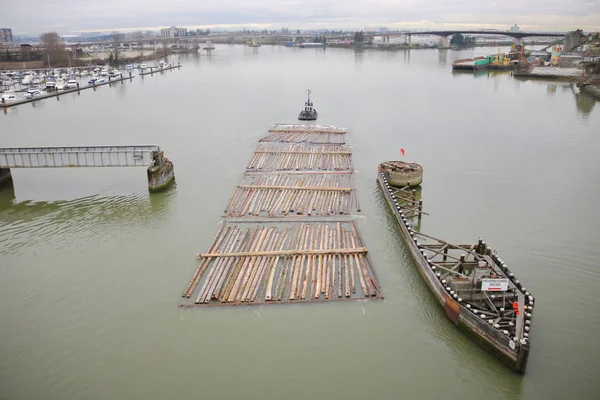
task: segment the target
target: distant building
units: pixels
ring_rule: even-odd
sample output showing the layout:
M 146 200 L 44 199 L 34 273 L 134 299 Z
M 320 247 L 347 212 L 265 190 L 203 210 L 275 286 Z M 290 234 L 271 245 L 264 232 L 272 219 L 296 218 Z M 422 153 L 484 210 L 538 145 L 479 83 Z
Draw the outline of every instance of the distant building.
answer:
M 187 29 L 185 28 L 178 28 L 174 26 L 169 27 L 171 28 L 165 28 L 161 29 L 161 37 L 166 38 L 185 37 L 187 34 Z
M 514 24 L 514 25 L 510 27 L 510 32 L 520 32 L 520 29 L 518 25 L 516 24 Z
M 0 31 L 0 38 L 1 38 L 0 42 L 13 42 L 13 38 L 12 29 L 8 28 L 1 28 Z

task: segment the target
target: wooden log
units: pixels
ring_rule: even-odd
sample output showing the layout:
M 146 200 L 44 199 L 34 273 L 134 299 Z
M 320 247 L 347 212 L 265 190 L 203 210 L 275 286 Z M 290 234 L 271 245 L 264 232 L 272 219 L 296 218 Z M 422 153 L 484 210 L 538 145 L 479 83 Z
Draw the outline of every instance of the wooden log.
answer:
M 238 295 L 235 299 L 243 302 L 246 301 L 247 295 L 249 290 L 257 269 L 257 265 L 263 260 L 262 256 L 252 256 L 249 264 L 243 281 L 239 291 Z M 275 229 L 273 228 L 269 228 L 264 235 L 259 245 L 259 249 L 265 248 L 268 242 L 270 237 Z
M 184 293 L 185 297 L 189 298 L 194 291 L 200 280 L 204 272 L 209 265 L 209 261 L 205 260 L 199 267 L 193 277 L 189 284 L 187 289 Z M 223 223 L 211 245 L 211 251 L 213 251 L 219 247 L 221 242 L 227 234 L 231 226 Z M 222 231 L 225 230 L 225 233 Z
M 321 250 L 314 249 L 312 250 L 301 250 L 293 249 L 277 251 L 254 251 L 244 252 L 197 254 L 197 257 L 202 258 L 238 257 L 278 256 L 290 256 L 313 255 L 349 254 L 359 254 L 368 252 L 367 247 L 356 247 L 354 248 L 329 248 Z
M 353 294 L 354 293 L 356 292 L 355 278 L 354 271 L 354 263 L 353 265 L 354 258 L 352 255 L 348 255 L 348 261 L 350 265 L 351 288 Z M 349 247 L 351 245 L 350 236 L 350 232 L 346 232 L 347 242 Z
M 367 288 L 363 274 L 359 259 L 357 254 L 354 254 L 354 261 L 355 263 L 358 276 L 360 285 L 364 295 L 365 295 L 367 298 L 370 294 Z M 354 236 L 350 232 L 350 241 L 352 246 L 356 245 Z
M 222 303 L 228 301 L 230 294 L 243 266 L 247 259 L 243 257 L 238 257 L 236 262 L 230 275 L 230 276 L 225 283 L 225 286 L 220 295 L 219 301 Z M 251 232 L 249 237 L 243 245 L 242 250 L 251 250 L 257 237 L 258 229 L 253 229 Z
M 290 273 L 289 271 L 291 267 L 292 258 L 288 256 L 285 260 L 285 266 L 282 266 L 282 270 L 280 278 L 280 281 L 278 285 L 278 293 L 277 300 L 280 301 L 282 300 L 285 290 L 286 283 L 288 279 L 287 277 L 288 277 Z
M 203 303 L 210 301 L 209 291 L 212 287 L 215 282 L 213 282 L 213 278 L 218 279 L 217 275 L 221 276 L 220 275 L 222 262 L 214 261 L 211 269 L 206 279 L 203 284 L 197 297 L 195 302 L 196 304 Z M 234 227 L 231 233 L 225 240 L 224 247 L 225 251 L 229 251 L 233 250 L 235 242 L 239 236 L 240 232 L 238 228 Z
M 231 291 L 228 297 L 227 302 L 234 302 L 239 300 L 239 292 L 242 287 L 243 289 L 243 284 L 246 279 L 249 272 L 249 264 L 255 260 L 255 257 L 244 257 L 244 261 L 241 267 L 238 275 L 231 289 Z M 252 246 L 251 250 L 255 251 L 260 248 L 263 240 L 266 233 L 266 229 L 264 227 L 259 230 L 257 227 L 257 236 Z
M 240 258 L 229 258 L 227 263 L 222 274 L 217 283 L 212 297 L 219 301 L 221 300 L 221 293 L 225 290 L 226 284 L 232 273 L 240 262 Z M 250 236 L 250 232 L 249 229 L 246 229 L 243 234 L 236 247 L 235 251 L 243 249 Z
M 326 274 L 326 278 L 324 288 L 323 288 L 326 300 L 330 298 L 331 273 L 331 268 L 330 257 L 329 255 L 325 255 Z M 326 239 L 327 241 L 327 247 L 331 247 L 333 242 L 332 237 L 333 233 L 333 229 L 330 230 L 328 225 L 326 229 L 327 235 Z
M 352 289 L 350 285 L 350 278 L 348 268 L 348 260 L 349 256 L 347 255 L 343 255 L 344 271 L 344 277 L 345 297 L 350 298 Z M 348 242 L 347 244 L 346 238 L 345 231 L 342 231 L 342 245 L 344 248 L 348 247 Z
M 272 263 L 275 257 L 265 257 L 264 262 L 259 267 L 258 274 L 255 280 L 255 283 L 252 287 L 249 294 L 249 300 L 254 302 L 261 287 L 266 281 L 265 276 L 265 272 Z M 272 239 L 272 243 L 270 244 L 269 249 L 278 249 L 282 240 L 283 232 L 276 230 L 274 234 L 274 238 Z
M 285 154 L 287 153 L 301 155 L 326 155 L 347 154 L 351 154 L 351 151 L 336 150 L 328 151 L 310 151 L 288 150 L 262 150 L 258 149 L 260 150 L 256 150 L 254 154 Z
M 338 298 L 341 298 L 342 296 L 343 283 L 342 276 L 343 263 L 342 262 L 342 255 L 336 256 L 336 258 L 338 264 Z M 337 238 L 337 247 L 341 248 L 345 248 L 344 247 L 342 236 L 341 224 L 338 221 L 337 226 L 337 230 L 336 234 Z
M 371 296 L 375 296 L 376 294 L 375 290 L 372 284 L 372 280 L 365 261 L 363 253 L 358 255 L 360 268 L 362 269 L 362 273 L 364 276 L 364 280 L 368 291 Z M 351 223 L 351 228 L 353 236 L 356 238 L 356 243 L 361 245 L 361 241 L 358 234 L 354 223 Z
M 254 264 L 249 277 L 248 282 L 242 293 L 241 301 L 248 301 L 259 280 L 257 280 L 260 271 L 266 261 L 267 257 L 258 257 L 255 264 Z M 264 241 L 263 248 L 269 249 L 273 242 L 276 229 L 277 228 L 273 227 L 269 229 Z
M 273 291 L 273 283 L 278 263 L 282 256 L 276 256 L 271 267 L 266 292 L 265 301 L 270 301 L 273 297 L 272 289 Z M 283 234 L 283 239 L 279 247 L 279 251 L 283 250 L 288 239 L 292 235 L 288 235 L 288 229 L 286 228 Z

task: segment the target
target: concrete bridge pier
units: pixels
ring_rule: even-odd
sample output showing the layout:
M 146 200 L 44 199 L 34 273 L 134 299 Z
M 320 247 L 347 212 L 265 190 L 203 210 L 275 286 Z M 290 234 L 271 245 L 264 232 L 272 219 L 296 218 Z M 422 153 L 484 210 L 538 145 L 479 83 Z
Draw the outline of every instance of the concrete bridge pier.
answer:
M 443 49 L 448 49 L 450 46 L 450 41 L 449 36 L 441 36 L 439 42 L 438 48 Z
M 12 178 L 10 168 L 0 168 L 0 188 L 11 185 L 12 183 Z
M 173 183 L 175 178 L 174 173 L 174 168 L 172 162 L 165 157 L 163 152 L 153 152 L 153 165 L 147 169 L 148 185 L 150 192 L 157 192 L 165 190 Z

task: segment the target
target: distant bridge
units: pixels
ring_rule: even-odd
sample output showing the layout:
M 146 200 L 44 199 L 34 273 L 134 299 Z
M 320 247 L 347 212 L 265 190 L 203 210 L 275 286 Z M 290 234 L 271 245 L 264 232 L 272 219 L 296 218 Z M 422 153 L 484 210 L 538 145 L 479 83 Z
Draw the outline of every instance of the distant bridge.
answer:
M 445 37 L 457 34 L 476 35 L 496 35 L 507 36 L 519 39 L 526 37 L 563 37 L 567 34 L 563 32 L 514 32 L 506 31 L 484 30 L 433 30 L 431 31 L 423 30 L 421 31 L 391 31 L 378 34 L 382 36 L 415 35 L 433 35 Z
M 245 39 L 260 38 L 287 38 L 294 40 L 297 38 L 313 38 L 317 36 L 333 39 L 349 38 L 353 37 L 354 32 L 340 33 L 333 34 L 329 33 L 284 33 L 280 32 L 274 33 L 244 32 L 228 32 L 226 33 L 218 33 L 205 36 L 191 36 L 168 38 L 159 37 L 155 38 L 144 38 L 136 40 L 129 40 L 119 41 L 119 43 L 158 43 L 166 41 L 172 42 L 181 41 L 191 41 L 204 42 L 213 39 L 220 39 L 241 38 Z M 377 33 L 375 32 L 364 32 L 368 36 L 402 36 L 425 35 L 433 35 L 445 37 L 460 33 L 470 35 L 490 35 L 507 36 L 519 39 L 526 37 L 564 37 L 566 33 L 562 32 L 516 32 L 504 31 L 482 30 L 419 30 L 415 31 L 390 31 Z M 82 42 L 81 45 L 104 44 L 109 44 L 114 43 L 110 40 L 104 40 L 100 41 L 90 41 Z

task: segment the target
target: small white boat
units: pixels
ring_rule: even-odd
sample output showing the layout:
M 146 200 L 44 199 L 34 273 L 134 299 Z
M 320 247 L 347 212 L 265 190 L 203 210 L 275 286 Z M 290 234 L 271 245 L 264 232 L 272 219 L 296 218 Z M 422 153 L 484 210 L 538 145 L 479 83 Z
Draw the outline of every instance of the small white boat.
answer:
M 103 76 L 108 76 L 109 74 L 109 69 L 106 67 L 105 67 L 100 71 L 100 75 Z
M 61 79 L 59 79 L 56 82 L 56 86 L 54 87 L 58 90 L 64 90 L 66 88 L 66 84 L 65 80 Z
M 45 84 L 46 91 L 47 90 L 55 90 L 56 88 L 56 81 L 53 79 L 55 78 L 48 78 Z
M 7 93 L 6 93 L 1 96 L 0 97 L 0 103 L 7 103 L 17 101 L 17 98 L 15 94 Z
M 89 74 L 90 73 L 86 70 L 82 70 L 84 71 L 81 71 L 80 76 L 88 76 Z
M 102 77 L 93 77 L 88 81 L 88 85 L 91 85 L 98 84 L 106 82 L 106 79 Z
M 66 82 L 66 87 L 69 88 L 76 88 L 78 87 L 78 83 L 76 79 L 69 79 L 67 83 Z
M 25 98 L 29 99 L 31 98 L 40 96 L 42 93 L 41 89 L 38 87 L 31 87 L 33 88 L 28 89 L 26 93 L 24 94 Z
M 120 78 L 122 74 L 121 73 L 120 71 L 115 69 L 115 70 L 110 71 L 109 76 L 112 79 L 116 79 Z
M 145 70 L 147 67 L 148 66 L 144 63 L 143 62 L 140 66 L 141 71 L 142 70 Z

